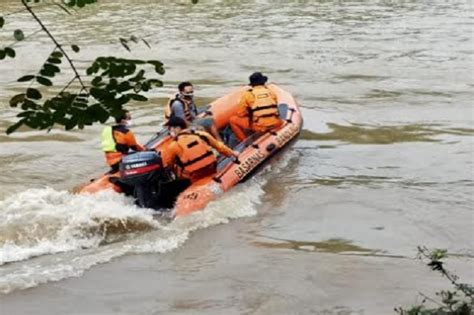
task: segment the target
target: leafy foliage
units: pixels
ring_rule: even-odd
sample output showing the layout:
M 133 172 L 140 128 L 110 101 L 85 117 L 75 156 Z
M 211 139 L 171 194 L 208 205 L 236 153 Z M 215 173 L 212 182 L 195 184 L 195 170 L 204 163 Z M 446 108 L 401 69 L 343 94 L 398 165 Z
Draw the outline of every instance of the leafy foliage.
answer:
M 436 293 L 438 300 L 433 299 L 425 296 L 421 304 L 405 309 L 401 307 L 395 308 L 396 312 L 401 315 L 472 315 L 474 311 L 474 287 L 470 285 L 461 283 L 458 282 L 459 278 L 444 268 L 444 264 L 443 260 L 448 255 L 446 250 L 437 249 L 430 251 L 426 248 L 418 247 L 419 255 L 419 259 L 426 259 L 430 260 L 427 264 L 432 270 L 440 273 L 450 281 L 453 286 L 454 290 L 443 290 Z M 425 305 L 428 300 L 438 306 L 429 308 Z
M 24 111 L 17 116 L 22 119 L 6 131 L 10 134 L 22 125 L 37 129 L 50 129 L 56 124 L 64 126 L 67 131 L 75 127 L 83 128 L 96 122 L 105 123 L 110 116 L 119 117 L 123 112 L 123 106 L 131 101 L 148 101 L 147 97 L 139 93 L 150 91 L 153 88 L 162 86 L 162 81 L 155 78 L 147 78 L 146 73 L 146 68 L 152 68 L 158 74 L 164 73 L 163 64 L 155 59 L 148 61 L 110 57 L 98 57 L 86 70 L 88 75 L 94 78 L 81 91 L 74 93 L 63 91 L 50 99 L 40 102 L 42 95 L 37 89 L 28 88 L 26 92 L 14 96 L 9 104 L 13 107 L 20 107 Z M 51 80 L 60 70 L 52 61 L 55 56 L 50 56 L 45 63 L 39 75 L 31 75 L 20 78 L 21 82 L 35 79 L 40 84 L 46 86 L 52 86 Z M 58 62 L 62 59 L 56 55 Z
M 124 111 L 123 107 L 131 101 L 148 101 L 147 97 L 143 94 L 155 88 L 163 85 L 162 81 L 155 76 L 165 74 L 164 64 L 157 60 L 145 60 L 118 58 L 111 56 L 96 58 L 92 64 L 88 67 L 85 74 L 80 74 L 65 49 L 66 45 L 59 43 L 34 12 L 35 4 L 43 2 L 47 5 L 58 7 L 64 13 L 71 15 L 70 8 L 81 8 L 99 2 L 95 0 L 63 0 L 59 1 L 25 0 L 18 0 L 40 26 L 43 32 L 47 34 L 54 45 L 54 49 L 36 74 L 28 74 L 21 77 L 16 81 L 30 84 L 25 91 L 13 96 L 9 103 L 11 107 L 21 109 L 17 116 L 19 120 L 5 131 L 8 135 L 24 125 L 34 129 L 50 129 L 57 125 L 63 125 L 67 131 L 75 127 L 82 128 L 97 122 L 104 123 L 110 116 L 117 117 L 122 115 Z M 64 66 L 69 66 L 74 71 L 74 76 L 66 86 L 59 92 L 54 93 L 46 88 L 54 87 L 54 78 L 61 72 Z M 130 43 L 142 42 L 150 48 L 149 44 L 145 39 L 134 36 L 127 38 L 120 38 L 120 42 L 124 48 L 131 52 Z M 16 57 L 16 52 L 10 45 L 0 49 L 0 60 Z M 17 41 L 21 41 L 27 38 L 21 29 L 16 29 L 13 34 L 13 38 Z M 75 44 L 69 44 L 70 49 L 75 53 L 80 53 L 80 47 Z M 0 15 L 0 30 L 5 24 L 5 18 Z M 73 86 L 74 81 L 79 83 L 79 88 Z M 85 80 L 86 76 L 93 76 L 91 80 Z M 199 1 L 191 0 L 194 4 Z M 151 71 L 153 76 L 148 76 Z
M 13 36 L 16 39 L 14 40 L 20 41 L 24 40 L 25 37 L 23 31 L 20 29 L 18 29 L 14 31 Z

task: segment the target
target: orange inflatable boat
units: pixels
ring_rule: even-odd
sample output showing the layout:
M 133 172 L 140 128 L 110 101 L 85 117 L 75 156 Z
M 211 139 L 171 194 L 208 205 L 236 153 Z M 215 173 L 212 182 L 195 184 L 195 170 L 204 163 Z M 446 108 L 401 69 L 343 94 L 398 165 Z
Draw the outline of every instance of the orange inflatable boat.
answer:
M 268 160 L 297 137 L 302 127 L 302 118 L 301 113 L 295 100 L 290 93 L 273 84 L 267 86 L 277 95 L 280 116 L 285 122 L 281 127 L 266 133 L 254 133 L 242 142 L 232 148 L 240 153 L 238 159 L 219 157 L 216 175 L 201 179 L 185 189 L 183 182 L 176 180 L 173 174 L 163 168 L 161 163 L 160 152 L 165 149 L 172 139 L 166 130 L 162 130 L 146 144 L 146 148 L 157 150 L 130 154 L 123 158 L 120 173 L 112 174 L 105 174 L 76 189 L 79 193 L 93 193 L 106 189 L 113 189 L 118 192 L 123 192 L 133 195 L 140 206 L 158 209 L 173 208 L 172 216 L 182 216 L 203 209 L 207 204 L 249 177 Z M 221 132 L 229 131 L 229 118 L 236 113 L 241 96 L 250 87 L 246 86 L 238 89 L 216 100 L 209 105 L 207 112 L 212 115 L 217 128 Z M 132 183 L 135 188 L 131 191 L 127 191 L 123 182 Z

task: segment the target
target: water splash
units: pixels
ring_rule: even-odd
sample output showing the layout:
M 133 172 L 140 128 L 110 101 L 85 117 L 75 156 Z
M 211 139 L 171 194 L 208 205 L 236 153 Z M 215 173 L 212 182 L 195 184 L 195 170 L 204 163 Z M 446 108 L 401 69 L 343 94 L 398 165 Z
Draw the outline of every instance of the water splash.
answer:
M 112 192 L 105 192 L 94 195 L 73 195 L 63 191 L 56 191 L 50 188 L 28 190 L 5 200 L 0 203 L 0 262 L 3 266 L 0 271 L 0 292 L 4 293 L 36 286 L 42 283 L 80 276 L 86 270 L 94 266 L 127 254 L 146 253 L 162 253 L 178 248 L 188 239 L 190 232 L 213 225 L 227 223 L 230 219 L 255 215 L 256 211 L 255 205 L 263 194 L 262 181 L 254 179 L 243 185 L 239 186 L 218 200 L 211 202 L 205 210 L 174 221 L 166 226 L 153 219 L 153 211 L 136 207 L 130 199 Z
M 159 227 L 158 223 L 152 219 L 152 211 L 136 208 L 130 199 L 110 191 L 105 191 L 95 195 L 73 195 L 65 191 L 57 191 L 50 188 L 31 189 L 10 197 L 0 203 L 0 265 L 26 259 L 37 256 L 93 247 L 112 242 L 124 234 L 153 229 Z
M 204 210 L 175 220 L 165 225 L 155 220 L 153 210 L 137 208 L 131 199 L 111 191 L 106 191 L 92 195 L 76 195 L 48 188 L 28 190 L 12 196 L 0 202 L 0 271 L 0 293 L 8 293 L 12 291 L 36 286 L 40 284 L 70 277 L 77 277 L 93 266 L 127 254 L 150 253 L 164 253 L 178 248 L 188 239 L 191 232 L 219 224 L 225 224 L 233 219 L 257 215 L 257 206 L 264 194 L 263 187 L 269 178 L 273 178 L 298 156 L 298 151 L 291 150 L 279 157 L 275 157 L 270 164 L 264 167 L 260 174 L 237 186 L 217 200 L 211 202 Z

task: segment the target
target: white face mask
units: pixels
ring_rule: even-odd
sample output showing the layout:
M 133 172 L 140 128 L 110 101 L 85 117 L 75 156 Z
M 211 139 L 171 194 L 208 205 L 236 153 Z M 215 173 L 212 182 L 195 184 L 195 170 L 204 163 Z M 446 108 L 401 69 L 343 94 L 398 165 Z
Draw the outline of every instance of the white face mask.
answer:
M 132 127 L 133 125 L 133 124 L 132 120 L 126 120 L 125 125 L 128 127 Z

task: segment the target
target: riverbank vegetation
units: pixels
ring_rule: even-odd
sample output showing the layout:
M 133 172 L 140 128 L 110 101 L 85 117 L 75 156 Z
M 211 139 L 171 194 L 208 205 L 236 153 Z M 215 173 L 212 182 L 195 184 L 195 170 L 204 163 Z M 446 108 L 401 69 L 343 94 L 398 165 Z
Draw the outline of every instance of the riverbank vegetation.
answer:
M 427 265 L 434 271 L 438 272 L 444 277 L 450 281 L 452 288 L 448 290 L 443 290 L 436 293 L 436 297 L 430 297 L 421 293 L 423 299 L 421 303 L 406 309 L 401 307 L 394 308 L 396 312 L 401 315 L 470 315 L 474 314 L 474 286 L 459 282 L 459 277 L 445 268 L 443 259 L 447 258 L 447 251 L 438 249 L 429 251 L 426 247 L 418 247 L 418 258 L 427 261 Z

